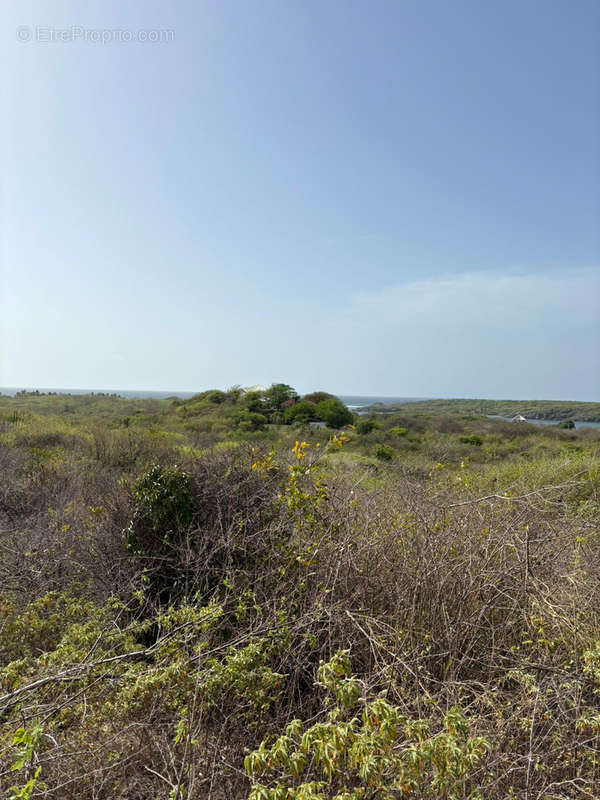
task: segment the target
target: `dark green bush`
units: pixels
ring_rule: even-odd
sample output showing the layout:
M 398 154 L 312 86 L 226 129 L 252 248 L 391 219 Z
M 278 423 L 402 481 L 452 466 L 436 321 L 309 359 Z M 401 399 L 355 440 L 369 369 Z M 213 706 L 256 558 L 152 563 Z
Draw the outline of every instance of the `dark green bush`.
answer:
M 309 402 L 301 401 L 290 407 L 285 409 L 284 414 L 285 423 L 289 424 L 299 422 L 305 423 L 317 419 L 316 406 Z
M 134 503 L 133 515 L 124 533 L 125 542 L 129 550 L 141 554 L 151 554 L 169 547 L 179 537 L 182 530 L 189 526 L 192 518 L 193 506 L 188 475 L 176 466 L 166 467 L 156 464 L 140 477 L 133 486 L 132 496 Z
M 268 421 L 266 416 L 262 414 L 245 410 L 238 412 L 235 417 L 237 426 L 240 430 L 247 431 L 254 431 L 263 429 Z
M 317 418 L 327 423 L 328 427 L 335 428 L 339 428 L 352 423 L 354 417 L 347 407 L 339 400 L 333 398 L 320 401 L 316 406 L 316 414 Z
M 459 436 L 459 441 L 464 444 L 467 444 L 476 446 L 480 446 L 484 443 L 482 437 L 476 434 L 471 435 Z
M 376 421 L 372 419 L 360 419 L 356 425 L 356 430 L 358 434 L 362 435 L 366 435 L 372 432 L 378 426 Z
M 261 392 L 252 391 L 254 392 L 246 392 L 241 399 L 241 404 L 249 411 L 255 413 L 260 413 L 264 410 L 265 406 Z
M 395 457 L 395 452 L 393 448 L 388 445 L 380 444 L 375 447 L 375 457 L 380 460 L 385 461 L 392 461 Z
M 573 420 L 564 420 L 558 424 L 558 427 L 562 429 L 573 429 L 575 428 L 575 424 Z

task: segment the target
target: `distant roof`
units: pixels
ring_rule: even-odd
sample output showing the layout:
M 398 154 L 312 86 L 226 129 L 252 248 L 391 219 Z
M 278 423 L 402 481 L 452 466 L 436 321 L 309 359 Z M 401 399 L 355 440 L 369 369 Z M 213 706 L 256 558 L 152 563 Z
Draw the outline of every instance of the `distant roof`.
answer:
M 525 417 L 521 415 L 517 415 L 512 418 L 512 421 L 527 421 Z
M 245 393 L 256 392 L 263 392 L 267 391 L 267 387 L 260 385 L 257 384 L 252 386 L 245 387 L 241 390 Z

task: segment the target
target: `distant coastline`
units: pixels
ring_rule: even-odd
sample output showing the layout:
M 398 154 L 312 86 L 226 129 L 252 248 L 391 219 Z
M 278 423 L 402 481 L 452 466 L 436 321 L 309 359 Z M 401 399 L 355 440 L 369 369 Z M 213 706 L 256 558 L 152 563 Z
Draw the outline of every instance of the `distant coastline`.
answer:
M 596 425 L 600 422 L 600 402 L 537 400 L 499 400 L 456 398 L 454 399 L 431 399 L 414 401 L 408 404 L 402 402 L 384 405 L 372 404 L 361 409 L 365 413 L 385 413 L 456 414 L 467 416 L 482 416 L 512 419 L 519 416 L 524 417 L 526 421 L 541 424 L 555 424 L 571 420 L 577 425 L 588 423 Z
M 170 397 L 177 397 L 183 399 L 189 399 L 202 390 L 192 391 L 165 391 L 143 390 L 105 389 L 67 389 L 61 388 L 27 387 L 0 387 L 0 395 L 13 396 L 20 391 L 38 391 L 44 394 L 50 393 L 72 395 L 85 395 L 89 394 L 104 395 L 115 395 L 126 398 L 143 399 L 141 398 L 162 399 Z M 337 395 L 350 409 L 354 409 L 377 404 L 391 405 L 422 401 L 429 399 L 421 397 L 416 398 L 410 397 L 363 395 Z
M 126 398 L 140 398 L 163 399 L 170 397 L 178 397 L 182 399 L 189 399 L 198 393 L 194 391 L 164 391 L 142 390 L 102 389 L 74 389 L 20 386 L 18 387 L 0 387 L 0 395 L 13 396 L 18 392 L 22 391 L 33 392 L 38 391 L 42 394 L 79 395 L 87 395 L 91 394 L 108 396 L 115 395 Z
M 525 416 L 527 422 L 542 424 L 557 424 L 562 421 L 573 420 L 577 427 L 587 424 L 600 425 L 600 403 L 580 401 L 561 401 L 541 400 L 537 401 L 474 399 L 461 398 L 449 399 L 364 395 L 337 395 L 350 410 L 365 413 L 450 413 L 471 414 L 509 419 L 517 415 Z M 0 387 L 0 395 L 14 396 L 21 391 L 49 394 L 82 396 L 83 395 L 116 396 L 127 399 L 153 399 L 158 400 L 176 397 L 185 400 L 194 396 L 199 392 L 189 391 L 172 391 L 108 389 L 73 389 L 38 387 Z

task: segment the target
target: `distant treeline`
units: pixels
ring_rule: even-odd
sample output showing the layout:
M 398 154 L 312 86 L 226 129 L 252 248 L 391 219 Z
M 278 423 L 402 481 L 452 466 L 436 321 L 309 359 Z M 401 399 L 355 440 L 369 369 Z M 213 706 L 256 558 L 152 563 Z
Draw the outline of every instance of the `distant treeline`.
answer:
M 527 401 L 470 399 L 437 399 L 414 402 L 388 405 L 378 403 L 363 409 L 363 411 L 386 412 L 407 412 L 456 413 L 474 415 L 523 416 L 530 419 L 549 420 L 572 420 L 594 422 L 600 422 L 600 403 L 594 402 L 562 401 Z

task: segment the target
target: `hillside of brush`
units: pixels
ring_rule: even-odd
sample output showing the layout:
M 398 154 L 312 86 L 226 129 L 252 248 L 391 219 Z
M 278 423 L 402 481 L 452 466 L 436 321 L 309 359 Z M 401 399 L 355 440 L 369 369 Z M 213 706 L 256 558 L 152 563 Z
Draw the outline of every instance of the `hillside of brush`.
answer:
M 0 398 L 0 784 L 2 797 L 113 800 L 269 800 L 524 799 L 594 798 L 600 795 L 600 430 L 565 430 L 410 407 L 386 415 L 354 416 L 324 391 L 303 397 L 279 384 L 265 393 L 207 391 L 188 400 L 26 394 Z
M 370 406 L 369 410 L 381 412 L 406 412 L 410 413 L 431 412 L 439 414 L 447 414 L 494 415 L 510 417 L 521 415 L 528 419 L 547 420 L 571 420 L 585 422 L 600 422 L 600 403 L 594 402 L 564 401 L 530 400 L 451 399 L 432 399 L 387 405 L 380 403 Z

